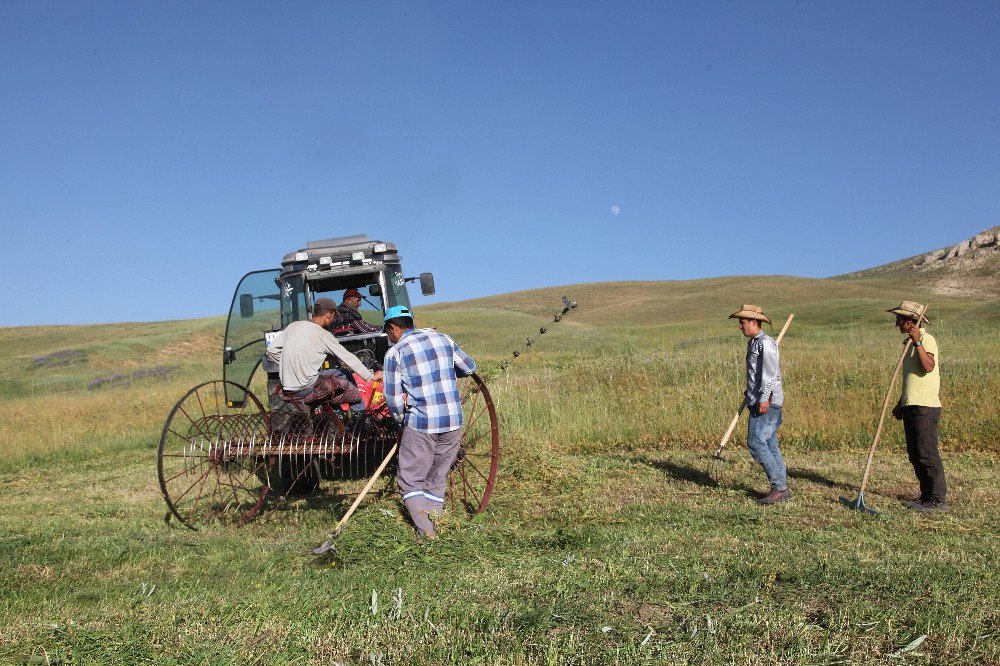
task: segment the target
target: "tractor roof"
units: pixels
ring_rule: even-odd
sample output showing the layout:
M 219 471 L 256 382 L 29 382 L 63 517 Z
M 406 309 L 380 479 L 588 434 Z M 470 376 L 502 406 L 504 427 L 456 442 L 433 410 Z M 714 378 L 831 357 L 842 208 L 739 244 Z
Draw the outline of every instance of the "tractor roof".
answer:
M 360 266 L 373 264 L 398 263 L 400 259 L 394 244 L 383 241 L 369 239 L 367 235 L 363 234 L 307 242 L 305 248 L 286 254 L 282 260 L 282 274 L 304 270 L 325 270 L 336 267 Z

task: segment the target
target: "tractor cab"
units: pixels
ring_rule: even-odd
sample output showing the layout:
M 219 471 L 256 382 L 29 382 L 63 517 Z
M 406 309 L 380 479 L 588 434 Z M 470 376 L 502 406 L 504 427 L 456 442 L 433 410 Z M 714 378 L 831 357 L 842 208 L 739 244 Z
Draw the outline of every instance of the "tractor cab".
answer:
M 244 387 L 248 386 L 258 366 L 263 363 L 271 384 L 277 381 L 277 368 L 264 357 L 268 337 L 281 330 L 291 322 L 308 319 L 312 316 L 313 305 L 318 298 L 329 298 L 340 304 L 346 291 L 353 288 L 361 294 L 359 311 L 364 321 L 377 329 L 371 333 L 340 329 L 334 332 L 339 342 L 370 368 L 379 368 L 390 345 L 381 328 L 385 309 L 397 305 L 410 306 L 406 284 L 419 279 L 423 295 L 434 295 L 433 274 L 425 272 L 418 277 L 405 277 L 395 245 L 382 241 L 372 241 L 366 234 L 308 242 L 305 248 L 284 255 L 280 268 L 251 272 L 245 275 L 236 288 L 228 318 L 223 355 L 223 374 L 225 380 Z M 245 403 L 246 396 L 243 390 L 226 383 L 226 403 L 237 408 Z M 327 364 L 337 363 L 334 358 L 327 358 Z

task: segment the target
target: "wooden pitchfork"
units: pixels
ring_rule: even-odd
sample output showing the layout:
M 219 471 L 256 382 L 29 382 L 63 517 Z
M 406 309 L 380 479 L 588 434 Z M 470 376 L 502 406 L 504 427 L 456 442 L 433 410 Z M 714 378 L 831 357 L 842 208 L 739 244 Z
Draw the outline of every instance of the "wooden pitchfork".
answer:
M 855 510 L 872 515 L 880 513 L 875 509 L 867 506 L 864 501 L 864 495 L 869 479 L 872 464 L 875 451 L 880 438 L 888 405 L 892 394 L 893 386 L 900 371 L 905 358 L 909 351 L 912 344 L 912 339 L 908 339 L 893 373 L 883 404 L 876 432 L 868 456 L 861 485 L 857 497 L 853 500 L 843 496 L 839 498 L 842 503 Z M 918 315 L 917 327 L 923 322 L 928 306 L 925 305 Z
M 714 455 L 717 458 L 721 458 L 721 452 L 726 445 L 734 430 L 742 413 L 746 406 L 746 400 L 745 396 L 742 402 L 724 435 Z M 779 333 L 775 341 L 777 346 L 779 345 L 795 314 L 790 314 Z

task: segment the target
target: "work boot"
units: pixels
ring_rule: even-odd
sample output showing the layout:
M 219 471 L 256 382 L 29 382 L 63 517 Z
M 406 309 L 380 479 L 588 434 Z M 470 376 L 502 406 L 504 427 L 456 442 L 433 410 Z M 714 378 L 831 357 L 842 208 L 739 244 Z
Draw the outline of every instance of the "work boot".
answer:
M 926 512 L 942 512 L 947 510 L 947 503 L 933 500 L 929 500 L 925 501 L 919 501 L 906 503 L 907 508 L 915 511 Z
M 757 500 L 757 503 L 763 505 L 769 505 L 790 499 L 792 494 L 788 488 L 781 490 L 774 489 L 767 495 Z
M 404 504 L 418 533 L 429 532 L 435 532 L 433 523 L 429 518 L 427 509 L 425 505 L 426 500 L 420 495 L 405 499 Z

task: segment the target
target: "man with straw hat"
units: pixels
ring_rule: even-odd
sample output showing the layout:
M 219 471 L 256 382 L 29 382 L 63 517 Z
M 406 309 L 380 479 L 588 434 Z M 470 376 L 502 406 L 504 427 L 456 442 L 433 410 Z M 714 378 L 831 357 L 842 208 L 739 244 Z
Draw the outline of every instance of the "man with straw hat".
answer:
M 908 455 L 918 480 L 920 488 L 920 500 L 906 503 L 906 507 L 919 511 L 940 511 L 946 509 L 946 483 L 943 464 L 939 453 L 937 432 L 941 414 L 939 361 L 937 340 L 919 325 L 930 321 L 923 315 L 924 305 L 910 301 L 903 301 L 900 305 L 886 311 L 896 315 L 895 325 L 912 343 L 903 361 L 902 369 L 903 379 L 901 397 L 892 412 L 894 417 L 903 422 Z
M 787 482 L 786 467 L 779 448 L 777 432 L 782 422 L 783 393 L 778 348 L 776 341 L 761 330 L 761 321 L 771 323 L 760 307 L 750 304 L 743 304 L 741 309 L 728 317 L 738 319 L 740 330 L 748 339 L 746 359 L 746 382 L 745 399 L 749 414 L 747 443 L 752 456 L 762 467 L 770 484 L 770 492 L 756 501 L 760 504 L 767 505 L 790 499 L 791 495 Z

